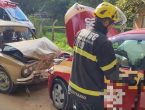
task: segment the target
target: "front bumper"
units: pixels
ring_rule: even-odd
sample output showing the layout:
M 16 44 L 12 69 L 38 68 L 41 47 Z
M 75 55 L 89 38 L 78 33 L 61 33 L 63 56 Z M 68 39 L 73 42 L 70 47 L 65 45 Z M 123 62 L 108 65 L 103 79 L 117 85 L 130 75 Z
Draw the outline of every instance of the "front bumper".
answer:
M 51 73 L 53 69 L 54 68 L 49 68 L 51 69 L 39 70 L 35 71 L 29 76 L 25 78 L 19 78 L 16 80 L 16 84 L 29 84 L 37 82 L 43 81 L 48 79 L 49 74 L 51 74 Z

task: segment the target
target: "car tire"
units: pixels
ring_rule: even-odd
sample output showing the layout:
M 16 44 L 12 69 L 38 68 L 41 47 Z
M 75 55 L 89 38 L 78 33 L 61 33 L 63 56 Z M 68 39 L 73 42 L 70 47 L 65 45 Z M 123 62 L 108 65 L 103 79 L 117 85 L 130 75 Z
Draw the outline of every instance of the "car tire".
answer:
M 68 84 L 64 81 L 60 79 L 55 79 L 53 82 L 53 83 L 51 91 L 51 95 L 54 106 L 59 110 L 71 110 L 72 108 L 71 104 L 69 102 L 68 88 Z
M 14 92 L 15 88 L 15 87 L 9 75 L 5 70 L 4 68 L 0 67 L 0 93 L 10 93 Z

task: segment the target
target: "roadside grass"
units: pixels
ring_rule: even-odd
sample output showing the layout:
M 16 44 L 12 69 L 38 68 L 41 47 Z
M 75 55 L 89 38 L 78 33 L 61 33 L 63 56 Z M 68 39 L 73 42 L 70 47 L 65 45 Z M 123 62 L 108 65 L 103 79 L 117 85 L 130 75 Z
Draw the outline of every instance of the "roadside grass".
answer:
M 66 35 L 64 29 L 66 28 L 63 26 L 55 26 L 55 29 L 58 31 L 54 33 L 54 37 L 55 35 L 54 40 L 53 42 L 63 51 L 71 52 L 74 50 L 68 45 Z M 52 26 L 45 26 L 44 25 L 43 30 L 45 34 L 44 37 L 45 35 L 48 39 L 52 40 L 52 31 L 51 33 Z M 132 29 L 129 27 L 127 28 L 126 27 L 126 31 L 128 29 L 128 30 Z M 118 29 L 120 29 L 120 27 L 118 26 L 115 27 Z M 48 32 L 49 29 L 50 32 Z
M 55 35 L 54 40 L 53 42 L 63 51 L 72 52 L 72 47 L 71 49 L 67 42 L 66 34 L 61 32 L 55 32 L 54 37 Z M 52 40 L 52 33 L 51 32 L 47 32 L 45 35 L 48 39 Z

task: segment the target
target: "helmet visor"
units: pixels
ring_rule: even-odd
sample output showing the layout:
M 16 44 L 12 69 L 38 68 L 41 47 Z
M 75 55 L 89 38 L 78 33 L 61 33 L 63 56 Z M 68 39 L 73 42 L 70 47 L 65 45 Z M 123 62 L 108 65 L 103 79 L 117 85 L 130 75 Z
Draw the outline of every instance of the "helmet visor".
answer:
M 117 24 L 122 25 L 126 24 L 127 20 L 127 19 L 124 13 L 117 7 L 116 6 L 117 11 L 114 16 L 113 18 L 114 22 L 114 24 Z

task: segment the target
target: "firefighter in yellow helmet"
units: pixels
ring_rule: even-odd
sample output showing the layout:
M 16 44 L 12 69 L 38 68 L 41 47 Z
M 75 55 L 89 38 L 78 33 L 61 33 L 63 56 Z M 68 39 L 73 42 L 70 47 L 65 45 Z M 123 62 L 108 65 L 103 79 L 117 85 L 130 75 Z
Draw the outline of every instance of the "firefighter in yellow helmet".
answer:
M 105 2 L 103 2 L 97 6 L 94 12 L 95 18 L 95 24 L 94 29 L 91 30 L 87 29 L 83 29 L 79 32 L 77 34 L 74 45 L 74 57 L 72 69 L 72 73 L 70 79 L 68 88 L 70 96 L 70 100 L 73 105 L 73 110 L 104 110 L 104 96 L 103 98 L 104 93 L 104 89 L 106 89 L 106 86 L 104 82 L 104 75 L 107 79 L 114 80 L 118 80 L 119 76 L 119 74 L 117 66 L 117 62 L 114 51 L 112 47 L 112 42 L 108 41 L 106 36 L 108 27 L 114 23 L 122 23 L 122 24 L 126 22 L 126 18 L 124 14 L 115 6 L 109 3 Z

